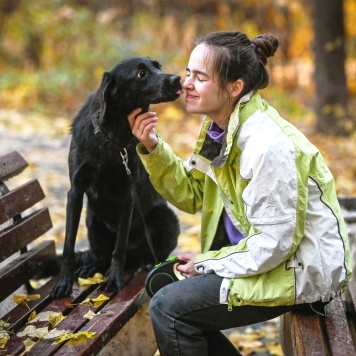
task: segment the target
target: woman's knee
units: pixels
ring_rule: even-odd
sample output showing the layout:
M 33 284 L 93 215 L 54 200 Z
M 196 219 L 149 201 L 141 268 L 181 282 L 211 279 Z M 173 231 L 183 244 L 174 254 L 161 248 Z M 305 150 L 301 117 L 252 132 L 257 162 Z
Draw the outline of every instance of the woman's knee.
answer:
M 166 300 L 165 294 L 163 290 L 165 287 L 160 290 L 152 297 L 149 307 L 151 313 L 156 313 L 156 311 L 161 311 L 165 308 Z
M 179 312 L 179 305 L 182 301 L 182 294 L 177 292 L 175 282 L 164 287 L 155 294 L 151 300 L 149 307 L 149 311 L 152 318 L 161 317 L 165 315 L 173 317 L 176 316 L 176 311 Z

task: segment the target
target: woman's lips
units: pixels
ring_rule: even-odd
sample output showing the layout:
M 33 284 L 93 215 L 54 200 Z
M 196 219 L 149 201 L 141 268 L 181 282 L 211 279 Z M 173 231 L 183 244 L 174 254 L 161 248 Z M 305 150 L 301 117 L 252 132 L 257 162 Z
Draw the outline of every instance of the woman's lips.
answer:
M 190 94 L 187 93 L 186 96 L 186 100 L 195 99 L 198 97 L 199 96 L 197 96 Z

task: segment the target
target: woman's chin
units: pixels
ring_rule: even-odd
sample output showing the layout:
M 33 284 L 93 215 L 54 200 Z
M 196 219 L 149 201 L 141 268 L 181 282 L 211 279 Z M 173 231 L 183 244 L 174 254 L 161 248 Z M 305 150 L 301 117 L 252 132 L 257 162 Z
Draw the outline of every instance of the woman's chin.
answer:
M 190 104 L 186 102 L 185 104 L 185 108 L 186 112 L 196 114 L 200 114 L 201 112 L 201 110 L 195 106 Z

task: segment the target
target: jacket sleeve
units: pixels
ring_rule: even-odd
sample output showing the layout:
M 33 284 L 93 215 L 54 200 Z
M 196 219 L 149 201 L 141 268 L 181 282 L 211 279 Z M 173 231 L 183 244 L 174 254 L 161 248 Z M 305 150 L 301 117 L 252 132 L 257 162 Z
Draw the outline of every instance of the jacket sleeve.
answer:
M 180 158 L 176 156 L 169 145 L 158 135 L 158 144 L 154 151 L 148 154 L 143 145 L 139 144 L 137 147 L 137 151 L 154 187 L 166 200 L 179 209 L 188 213 L 195 213 L 201 209 L 202 205 L 203 193 L 205 177 L 203 173 L 189 167 L 187 163 L 183 162 Z
M 215 273 L 223 277 L 231 278 L 251 276 L 270 271 L 275 268 L 288 258 L 295 250 L 302 236 L 303 226 L 297 232 L 297 210 L 305 220 L 307 200 L 305 190 L 300 183 L 299 174 L 296 167 L 296 154 L 294 146 L 286 137 L 271 137 L 268 141 L 268 131 L 264 131 L 266 137 L 258 137 L 254 144 L 246 145 L 242 142 L 243 153 L 240 159 L 240 174 L 248 183 L 242 194 L 245 205 L 245 215 L 251 226 L 248 237 L 240 241 L 237 245 L 226 247 L 218 251 L 211 251 L 197 256 L 195 263 L 196 270 L 200 273 Z

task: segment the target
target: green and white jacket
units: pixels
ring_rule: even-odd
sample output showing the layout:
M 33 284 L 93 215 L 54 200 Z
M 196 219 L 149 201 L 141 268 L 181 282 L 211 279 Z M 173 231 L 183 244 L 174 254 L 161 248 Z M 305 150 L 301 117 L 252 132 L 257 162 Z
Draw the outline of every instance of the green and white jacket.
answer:
M 317 148 L 310 143 L 302 133 L 286 121 L 255 92 L 242 98 L 231 115 L 225 137 L 222 145 L 216 143 L 206 134 L 212 120 L 206 116 L 193 154 L 187 163 L 176 156 L 166 142 L 158 134 L 159 142 L 152 154 L 146 154 L 142 145 L 138 145 L 138 152 L 154 186 L 158 192 L 177 208 L 190 213 L 202 212 L 201 240 L 202 252 L 195 260 L 195 268 L 200 274 L 215 273 L 224 278 L 220 293 L 220 302 L 232 305 L 257 305 L 270 306 L 309 303 L 320 300 L 326 302 L 343 292 L 350 277 L 351 265 L 348 236 L 336 195 L 334 179 Z M 217 251 L 209 251 L 212 244 L 223 208 L 227 211 L 233 223 L 244 237 L 237 245 L 225 247 Z

